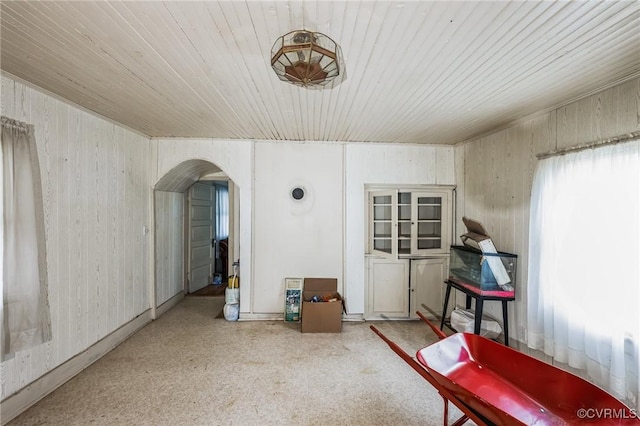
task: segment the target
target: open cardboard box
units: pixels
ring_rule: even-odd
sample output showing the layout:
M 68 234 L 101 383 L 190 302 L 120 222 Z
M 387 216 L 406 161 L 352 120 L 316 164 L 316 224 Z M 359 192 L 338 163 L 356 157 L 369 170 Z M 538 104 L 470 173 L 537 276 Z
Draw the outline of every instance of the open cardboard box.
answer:
M 301 316 L 301 332 L 306 333 L 341 333 L 342 324 L 343 300 L 337 290 L 337 279 L 333 278 L 304 278 L 302 309 Z M 337 300 L 334 301 L 320 302 L 311 302 L 313 296 L 325 297 Z
M 460 236 L 461 239 L 464 245 L 478 250 L 483 251 L 480 244 L 484 242 L 491 241 L 491 239 L 488 233 L 480 222 L 474 220 L 463 216 L 462 220 L 467 229 L 466 233 Z

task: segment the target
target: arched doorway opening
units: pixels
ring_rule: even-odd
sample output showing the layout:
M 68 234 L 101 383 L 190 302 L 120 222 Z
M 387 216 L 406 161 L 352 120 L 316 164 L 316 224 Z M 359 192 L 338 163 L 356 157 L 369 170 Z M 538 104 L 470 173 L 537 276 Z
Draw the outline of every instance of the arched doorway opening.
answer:
M 233 261 L 239 257 L 238 235 L 239 231 L 239 204 L 237 187 L 222 169 L 210 161 L 192 158 L 177 165 L 161 177 L 154 187 L 154 234 L 155 238 L 154 267 L 154 276 L 152 294 L 154 319 L 180 301 L 188 292 L 197 290 L 212 282 L 216 274 L 223 274 L 231 270 Z M 223 238 L 228 254 L 222 265 L 221 245 Z M 221 201 L 221 193 L 227 197 L 228 203 Z M 226 226 L 221 226 L 226 219 Z

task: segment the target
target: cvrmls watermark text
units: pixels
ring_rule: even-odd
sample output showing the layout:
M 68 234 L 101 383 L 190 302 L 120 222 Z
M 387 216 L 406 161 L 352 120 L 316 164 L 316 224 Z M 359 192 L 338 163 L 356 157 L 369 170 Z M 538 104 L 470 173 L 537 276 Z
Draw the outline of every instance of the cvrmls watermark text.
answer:
M 579 408 L 576 413 L 579 419 L 634 419 L 639 418 L 638 414 L 635 409 L 620 408 L 616 409 L 608 408 Z

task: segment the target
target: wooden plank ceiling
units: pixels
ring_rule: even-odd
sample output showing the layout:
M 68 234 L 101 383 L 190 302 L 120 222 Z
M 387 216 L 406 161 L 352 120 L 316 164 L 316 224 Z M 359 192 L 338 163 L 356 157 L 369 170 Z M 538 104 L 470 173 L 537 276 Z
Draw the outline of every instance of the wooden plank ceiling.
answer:
M 1 70 L 152 137 L 205 137 L 231 139 L 398 142 L 452 144 L 486 132 L 543 109 L 557 106 L 640 73 L 640 1 L 587 2 L 391 1 L 338 2 L 322 1 L 201 1 L 71 2 L 1 1 Z M 279 35 L 301 28 L 325 33 L 341 45 L 347 74 L 343 83 L 327 90 L 307 90 L 280 81 L 270 68 L 270 49 Z

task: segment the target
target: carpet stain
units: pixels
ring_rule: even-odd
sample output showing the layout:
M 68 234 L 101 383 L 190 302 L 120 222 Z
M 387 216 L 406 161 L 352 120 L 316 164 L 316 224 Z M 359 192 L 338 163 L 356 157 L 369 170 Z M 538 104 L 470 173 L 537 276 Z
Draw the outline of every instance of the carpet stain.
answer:
M 366 375 L 377 374 L 378 372 L 378 370 L 368 367 L 366 368 L 361 370 L 360 373 L 361 374 Z

